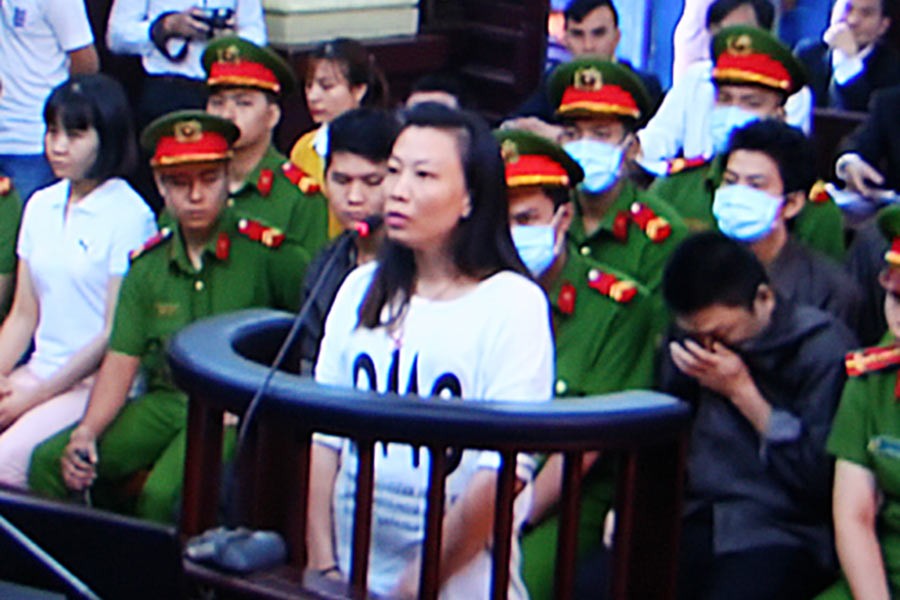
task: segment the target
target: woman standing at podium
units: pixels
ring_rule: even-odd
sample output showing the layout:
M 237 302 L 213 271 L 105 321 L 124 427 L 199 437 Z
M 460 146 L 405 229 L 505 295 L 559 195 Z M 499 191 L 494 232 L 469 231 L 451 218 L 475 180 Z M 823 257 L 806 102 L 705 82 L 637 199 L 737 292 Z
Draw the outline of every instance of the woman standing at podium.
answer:
M 492 399 L 545 402 L 551 398 L 553 355 L 547 298 L 526 275 L 509 235 L 503 162 L 488 127 L 476 116 L 433 104 L 422 104 L 409 110 L 388 162 L 385 213 L 386 241 L 377 260 L 351 272 L 340 290 L 328 318 L 315 375 L 318 382 L 380 392 L 416 393 L 435 402 Z M 394 443 L 376 449 L 372 542 L 368 586 L 375 593 L 404 598 L 417 596 L 429 463 L 426 451 Z M 489 598 L 494 497 L 499 457 L 495 453 L 466 450 L 446 479 L 446 507 L 441 555 L 441 596 L 448 598 Z M 349 570 L 356 463 L 355 446 L 348 440 L 317 434 L 313 451 L 308 533 L 309 570 L 323 575 L 346 578 Z M 509 598 L 527 598 L 519 573 L 519 547 L 513 539 Z M 532 490 L 527 484 L 514 505 L 514 525 L 520 525 L 528 511 Z M 534 464 L 530 457 L 520 456 L 516 470 L 521 483 L 529 484 Z

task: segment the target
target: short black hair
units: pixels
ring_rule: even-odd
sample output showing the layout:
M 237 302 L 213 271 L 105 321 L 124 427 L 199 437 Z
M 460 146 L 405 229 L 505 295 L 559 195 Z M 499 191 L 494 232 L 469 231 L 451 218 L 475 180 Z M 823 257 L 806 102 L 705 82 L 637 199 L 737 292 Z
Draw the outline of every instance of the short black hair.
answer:
M 543 193 L 553 202 L 554 208 L 556 208 L 572 200 L 571 191 L 568 187 L 548 186 L 542 186 Z
M 390 155 L 392 147 L 400 127 L 399 121 L 395 114 L 382 109 L 363 107 L 348 111 L 334 119 L 328 126 L 328 150 L 325 157 L 325 171 L 330 167 L 332 156 L 338 151 L 358 155 L 374 163 L 386 162 Z
M 99 144 L 96 160 L 84 176 L 103 182 L 112 177 L 122 177 L 130 174 L 137 164 L 137 140 L 131 110 L 124 90 L 119 82 L 104 73 L 76 75 L 54 88 L 45 103 L 43 113 L 45 125 L 53 125 L 59 122 L 64 129 L 82 131 L 93 128 L 98 132 Z
M 690 237 L 681 243 L 672 254 L 664 271 L 662 289 L 664 299 L 672 312 L 677 315 L 690 315 L 714 305 L 720 305 L 752 309 L 760 285 L 769 281 L 764 268 L 757 258 L 747 247 L 716 232 L 705 232 Z
M 724 154 L 723 165 L 727 165 L 731 153 L 740 150 L 761 152 L 770 158 L 777 164 L 785 194 L 799 191 L 808 192 L 816 182 L 815 153 L 812 143 L 800 129 L 775 119 L 766 119 L 755 121 L 734 131 Z
M 444 92 L 456 98 L 459 108 L 465 108 L 469 106 L 469 99 L 465 86 L 462 81 L 457 75 L 447 72 L 438 72 L 436 73 L 428 73 L 415 80 L 411 87 L 409 95 L 416 92 Z
M 571 0 L 564 11 L 565 23 L 572 22 L 579 23 L 591 12 L 601 7 L 607 7 L 611 10 L 613 17 L 614 24 L 617 28 L 619 24 L 619 18 L 618 13 L 611 0 Z
M 709 6 L 706 17 L 706 27 L 709 29 L 719 24 L 731 13 L 738 8 L 744 5 L 750 5 L 754 12 L 759 27 L 769 31 L 773 28 L 775 16 L 775 9 L 772 3 L 768 0 L 717 0 Z

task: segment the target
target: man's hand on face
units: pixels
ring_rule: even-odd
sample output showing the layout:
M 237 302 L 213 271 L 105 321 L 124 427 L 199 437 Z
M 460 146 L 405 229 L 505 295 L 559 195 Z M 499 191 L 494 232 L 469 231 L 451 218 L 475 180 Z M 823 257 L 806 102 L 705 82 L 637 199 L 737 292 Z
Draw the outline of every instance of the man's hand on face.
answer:
M 670 342 L 669 347 L 674 364 L 682 373 L 697 380 L 700 385 L 731 399 L 747 384 L 753 384 L 749 371 L 741 357 L 719 341 L 714 341 L 705 348 L 693 340 L 687 339 L 683 342 Z

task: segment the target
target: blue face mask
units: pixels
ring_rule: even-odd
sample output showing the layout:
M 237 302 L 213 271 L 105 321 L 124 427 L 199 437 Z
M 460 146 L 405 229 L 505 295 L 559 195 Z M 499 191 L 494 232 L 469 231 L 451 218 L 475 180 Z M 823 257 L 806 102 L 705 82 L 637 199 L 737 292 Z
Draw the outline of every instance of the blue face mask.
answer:
M 582 185 L 587 193 L 597 194 L 605 191 L 614 185 L 618 178 L 623 156 L 623 149 L 619 146 L 595 140 L 583 139 L 568 143 L 563 146 L 565 151 L 583 168 L 585 175 Z
M 715 154 L 721 154 L 726 150 L 731 134 L 735 130 L 761 118 L 757 115 L 737 106 L 717 106 L 713 108 L 710 117 L 710 131 L 713 142 Z
M 712 209 L 720 231 L 729 238 L 750 242 L 755 241 L 765 236 L 772 230 L 783 202 L 783 198 L 771 196 L 765 192 L 743 185 L 727 185 L 716 190 Z
M 538 277 L 544 273 L 552 264 L 556 256 L 555 232 L 553 225 L 516 225 L 511 228 L 512 239 L 520 258 L 533 276 Z

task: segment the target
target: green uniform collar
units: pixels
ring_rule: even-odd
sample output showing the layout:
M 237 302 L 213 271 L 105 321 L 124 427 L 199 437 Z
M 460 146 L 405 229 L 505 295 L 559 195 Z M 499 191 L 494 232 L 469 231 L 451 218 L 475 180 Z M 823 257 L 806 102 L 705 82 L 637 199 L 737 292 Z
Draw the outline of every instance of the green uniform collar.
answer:
M 209 259 L 225 260 L 230 250 L 232 234 L 235 230 L 235 215 L 226 206 L 223 210 L 209 239 L 205 245 L 202 255 L 204 266 Z M 198 272 L 187 255 L 186 246 L 179 226 L 176 224 L 173 228 L 173 235 L 172 242 L 169 247 L 169 261 L 186 274 L 194 274 Z M 226 245 L 225 257 L 220 257 L 217 251 L 220 243 Z M 220 238 L 227 241 L 220 242 Z
M 241 197 L 247 194 L 256 193 L 265 197 L 270 195 L 273 181 L 271 179 L 266 191 L 260 184 L 262 174 L 264 170 L 269 171 L 273 179 L 280 171 L 287 158 L 279 152 L 274 146 L 270 144 L 262 158 L 247 177 L 244 182 L 241 188 L 231 195 L 232 199 L 239 201 Z
M 584 226 L 582 211 L 579 198 L 575 198 L 575 213 L 576 217 L 573 221 L 569 231 L 574 239 L 579 242 L 598 237 L 604 231 L 613 234 L 617 216 L 622 212 L 628 213 L 632 204 L 637 200 L 637 186 L 629 180 L 624 180 L 619 195 L 612 204 L 607 213 L 601 221 L 599 227 L 591 235 L 587 235 Z

